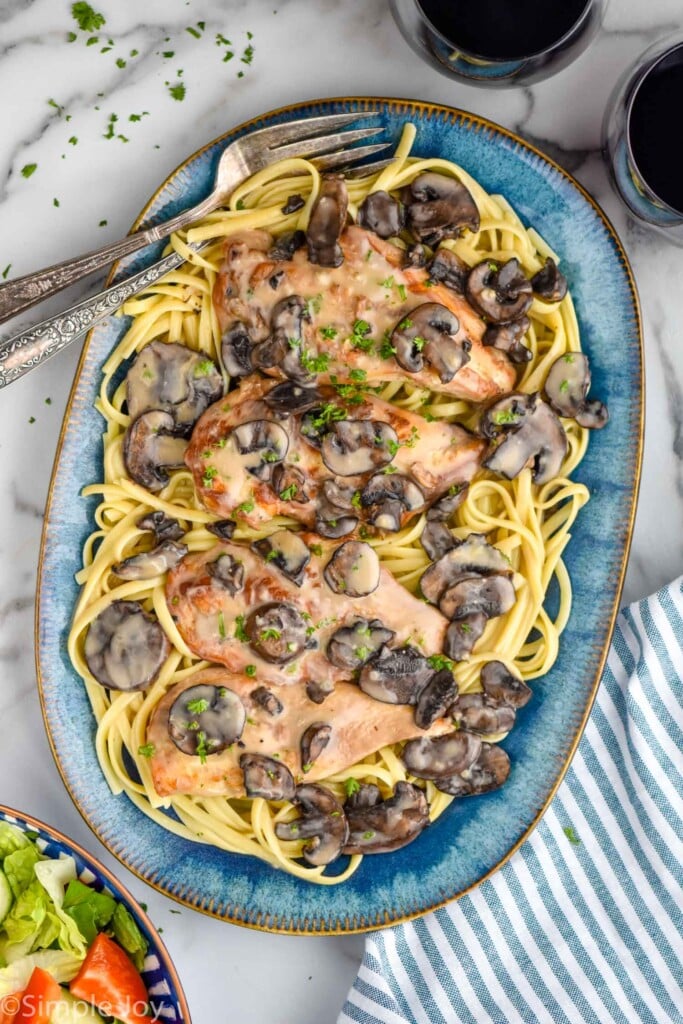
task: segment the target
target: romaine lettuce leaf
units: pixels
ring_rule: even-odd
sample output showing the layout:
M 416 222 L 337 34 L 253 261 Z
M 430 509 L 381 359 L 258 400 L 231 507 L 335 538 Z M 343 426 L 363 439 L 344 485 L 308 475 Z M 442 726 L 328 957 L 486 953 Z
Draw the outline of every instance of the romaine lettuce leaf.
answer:
M 112 919 L 111 926 L 114 937 L 120 945 L 127 953 L 139 971 L 143 969 L 145 956 L 147 952 L 148 944 L 128 910 L 122 904 L 117 903 Z
M 81 967 L 82 959 L 61 950 L 42 950 L 18 959 L 8 966 L 0 969 L 0 998 L 23 990 L 26 986 L 35 967 L 39 967 L 48 972 L 60 984 L 68 983 L 75 977 Z
M 6 822 L 0 822 L 0 862 L 2 862 L 7 855 L 17 850 L 30 845 L 30 842 L 22 830 Z
M 34 879 L 34 869 L 40 858 L 40 854 L 34 846 L 29 844 L 25 847 L 15 850 L 4 857 L 3 868 L 13 894 L 16 899 L 30 884 Z
M 61 925 L 57 939 L 60 948 L 72 952 L 77 956 L 85 955 L 88 944 L 75 922 L 63 909 L 63 905 L 66 886 L 76 879 L 76 866 L 73 857 L 43 860 L 36 864 L 34 869 L 37 880 L 43 887 L 52 903 L 51 916 L 56 917 Z
M 116 905 L 115 899 L 105 892 L 99 892 L 76 879 L 69 882 L 64 899 L 63 908 L 65 913 L 73 919 L 89 945 L 93 942 L 97 935 L 101 931 L 108 925 L 115 911 Z

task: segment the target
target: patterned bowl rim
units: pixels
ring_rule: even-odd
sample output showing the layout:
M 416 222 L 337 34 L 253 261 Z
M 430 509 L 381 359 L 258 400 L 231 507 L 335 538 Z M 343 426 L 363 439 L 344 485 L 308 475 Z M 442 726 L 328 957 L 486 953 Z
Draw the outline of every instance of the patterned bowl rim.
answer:
M 637 333 L 640 385 L 638 399 L 638 429 L 632 498 L 627 518 L 628 525 L 606 642 L 600 656 L 586 704 L 565 759 L 546 798 L 525 830 L 495 865 L 463 889 L 431 904 L 390 918 L 385 910 L 385 922 L 357 920 L 342 927 L 339 919 L 334 923 L 327 921 L 322 929 L 303 927 L 275 920 L 267 913 L 251 919 L 213 910 L 213 898 L 193 901 L 173 891 L 128 862 L 125 853 L 114 849 L 91 821 L 71 787 L 50 730 L 40 663 L 40 612 L 42 593 L 43 566 L 47 545 L 47 525 L 68 422 L 93 332 L 88 333 L 76 369 L 59 436 L 46 504 L 38 568 L 38 595 L 34 625 L 36 671 L 42 714 L 49 743 L 58 771 L 73 802 L 86 823 L 103 845 L 130 871 L 154 889 L 181 904 L 208 916 L 252 929 L 277 934 L 320 936 L 359 934 L 418 918 L 466 895 L 497 872 L 529 838 L 553 800 L 575 754 L 592 709 L 603 672 L 618 612 L 631 545 L 642 472 L 645 410 L 644 402 L 645 386 L 642 316 L 637 288 L 628 257 L 612 223 L 594 198 L 572 175 L 552 158 L 520 135 L 483 116 L 448 105 L 412 99 L 371 96 L 339 96 L 301 101 L 276 108 L 244 121 L 196 150 L 169 173 L 147 202 L 131 227 L 131 232 L 140 229 L 157 198 L 188 165 L 217 145 L 256 129 L 279 117 L 298 112 L 304 117 L 341 104 L 361 114 L 387 107 L 392 113 L 409 115 L 415 111 L 421 116 L 444 116 L 477 130 L 485 130 L 503 137 L 535 156 L 565 179 L 591 207 L 605 228 L 628 281 Z M 121 265 L 118 261 L 113 264 L 107 277 L 106 286 L 112 284 Z

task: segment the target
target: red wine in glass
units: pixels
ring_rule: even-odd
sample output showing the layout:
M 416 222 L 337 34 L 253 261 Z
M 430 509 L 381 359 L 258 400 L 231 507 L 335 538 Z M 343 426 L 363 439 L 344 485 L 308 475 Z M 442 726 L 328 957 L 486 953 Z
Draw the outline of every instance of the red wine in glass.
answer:
M 599 28 L 607 0 L 470 0 L 391 0 L 391 7 L 399 27 L 410 44 L 443 72 L 475 83 L 490 85 L 523 84 L 549 76 L 568 64 L 585 49 Z

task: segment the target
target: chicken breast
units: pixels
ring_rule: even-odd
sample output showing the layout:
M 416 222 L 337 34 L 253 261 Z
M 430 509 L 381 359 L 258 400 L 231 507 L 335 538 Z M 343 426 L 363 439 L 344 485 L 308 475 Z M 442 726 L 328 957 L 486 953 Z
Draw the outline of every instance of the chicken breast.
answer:
M 207 551 L 186 556 L 167 574 L 166 602 L 183 639 L 196 656 L 221 664 L 236 673 L 251 671 L 254 684 L 289 686 L 305 682 L 329 692 L 338 681 L 351 679 L 359 667 L 385 642 L 392 650 L 409 644 L 416 654 L 406 662 L 405 672 L 416 672 L 415 660 L 441 653 L 448 622 L 438 610 L 410 594 L 379 562 L 371 546 L 354 541 L 320 543 L 316 536 L 281 531 L 277 555 L 262 554 L 234 542 L 220 544 Z M 290 558 L 292 542 L 303 546 L 303 557 Z M 356 638 L 338 632 L 345 627 L 353 628 L 360 621 Z
M 269 712 L 254 694 L 260 685 L 257 680 L 218 667 L 198 672 L 170 689 L 157 706 L 147 728 L 147 741 L 153 748 L 150 764 L 155 791 L 161 796 L 180 794 L 237 797 L 245 796 L 240 757 L 246 753 L 253 753 L 274 759 L 288 767 L 297 782 L 324 779 L 361 760 L 384 745 L 422 735 L 436 735 L 453 730 L 452 721 L 439 718 L 426 732 L 416 726 L 412 707 L 378 703 L 351 683 L 340 683 L 321 708 L 308 697 L 303 685 L 269 688 L 273 703 Z M 176 700 L 186 691 L 202 685 L 233 691 L 243 704 L 244 726 L 239 741 L 216 753 L 203 757 L 186 753 L 176 745 L 169 731 L 169 715 Z M 301 742 L 305 731 L 316 724 L 331 726 L 328 743 L 311 765 L 302 765 Z
M 371 523 L 383 529 L 396 530 L 444 493 L 470 481 L 479 467 L 485 444 L 458 425 L 428 420 L 383 401 L 365 389 L 354 386 L 300 386 L 288 381 L 282 384 L 252 374 L 239 388 L 207 410 L 197 423 L 185 455 L 202 505 L 222 518 L 235 514 L 256 529 L 278 514 L 288 515 L 310 527 L 347 517 Z
M 322 383 L 334 375 L 347 381 L 351 370 L 361 370 L 370 382 L 408 381 L 422 387 L 481 404 L 513 389 L 517 373 L 504 353 L 481 344 L 486 325 L 468 303 L 443 284 L 430 282 L 428 271 L 422 268 L 402 268 L 403 251 L 364 228 L 353 225 L 345 229 L 340 239 L 345 261 L 335 270 L 310 263 L 304 246 L 289 259 L 276 261 L 269 255 L 274 239 L 267 231 L 251 230 L 228 237 L 225 260 L 214 288 L 214 304 L 222 332 L 229 332 L 237 325 L 243 325 L 252 344 L 265 341 L 274 329 L 273 314 L 286 297 L 299 296 L 306 304 L 306 318 L 299 324 L 301 336 L 284 338 L 305 355 L 305 365 Z M 387 341 L 397 325 L 409 322 L 417 307 L 427 303 L 439 304 L 458 319 L 453 341 L 466 350 L 467 361 L 447 381 L 426 359 L 422 368 L 409 370 L 398 362 Z M 283 377 L 282 368 L 263 359 L 257 364 L 268 373 Z

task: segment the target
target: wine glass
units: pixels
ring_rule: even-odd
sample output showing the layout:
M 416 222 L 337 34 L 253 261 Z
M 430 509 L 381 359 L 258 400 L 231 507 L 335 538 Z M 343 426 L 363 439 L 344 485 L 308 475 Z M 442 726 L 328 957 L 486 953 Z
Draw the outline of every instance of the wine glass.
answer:
M 546 0 L 454 0 L 389 0 L 392 14 L 402 34 L 413 50 L 443 74 L 474 84 L 492 86 L 524 85 L 548 77 L 565 67 L 584 51 L 597 33 L 603 19 L 608 0 L 561 0 L 548 4 Z
M 673 114 L 683 101 L 683 33 L 658 41 L 646 50 L 624 74 L 617 85 L 608 104 L 603 124 L 602 144 L 603 152 L 616 191 L 632 215 L 643 224 L 664 234 L 677 245 L 683 245 L 683 177 L 680 160 L 679 127 Z

